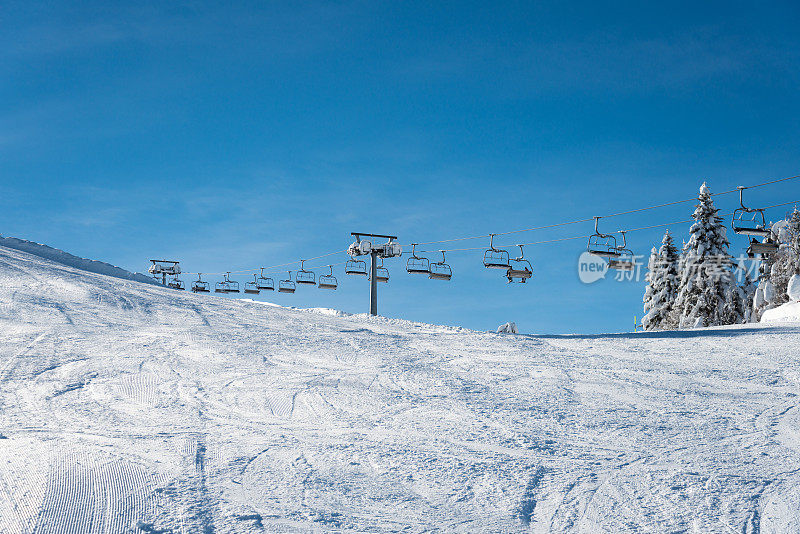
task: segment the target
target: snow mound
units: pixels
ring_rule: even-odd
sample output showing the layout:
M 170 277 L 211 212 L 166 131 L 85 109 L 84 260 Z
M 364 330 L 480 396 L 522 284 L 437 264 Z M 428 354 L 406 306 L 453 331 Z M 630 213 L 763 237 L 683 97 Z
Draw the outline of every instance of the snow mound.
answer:
M 324 308 L 319 307 L 315 308 L 305 308 L 304 311 L 317 314 L 330 316 L 337 317 L 345 317 L 351 315 L 349 313 L 334 309 L 330 308 Z
M 517 325 L 513 322 L 508 322 L 501 325 L 497 327 L 496 333 L 501 333 L 518 334 Z
M 29 253 L 63 265 L 90 272 L 122 279 L 157 285 L 151 277 L 131 272 L 104 262 L 82 258 L 52 247 L 22 239 L 0 236 L 0 246 L 9 248 Z
M 765 310 L 762 315 L 761 323 L 792 323 L 796 322 L 800 323 L 800 302 L 789 302 L 775 308 Z

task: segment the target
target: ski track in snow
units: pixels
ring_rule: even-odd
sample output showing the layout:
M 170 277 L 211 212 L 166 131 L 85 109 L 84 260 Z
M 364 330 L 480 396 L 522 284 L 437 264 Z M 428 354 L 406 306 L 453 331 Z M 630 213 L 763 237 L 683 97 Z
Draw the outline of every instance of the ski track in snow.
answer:
M 25 533 L 488 532 L 800 532 L 800 325 L 733 327 L 684 332 L 569 336 L 504 335 L 358 315 L 291 309 L 183 293 L 73 269 L 27 253 L 0 248 L 0 533 Z

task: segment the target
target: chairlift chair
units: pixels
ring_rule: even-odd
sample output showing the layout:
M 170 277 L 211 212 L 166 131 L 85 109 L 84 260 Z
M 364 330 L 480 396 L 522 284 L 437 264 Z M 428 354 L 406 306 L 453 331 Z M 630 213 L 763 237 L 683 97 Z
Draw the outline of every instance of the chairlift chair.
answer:
M 442 259 L 440 262 L 435 262 L 430 264 L 430 271 L 429 278 L 435 280 L 440 280 L 449 281 L 452 277 L 452 269 L 446 262 L 445 255 L 445 251 L 441 249 Z
M 244 293 L 249 294 L 260 294 L 260 290 L 259 290 L 257 281 L 258 275 L 254 274 L 254 280 L 251 282 L 246 282 L 244 288 Z
M 410 273 L 425 274 L 430 275 L 431 272 L 430 267 L 430 263 L 428 258 L 416 256 L 415 249 L 416 244 L 412 244 L 412 256 L 407 261 L 406 271 Z
M 256 286 L 258 290 L 263 290 L 274 291 L 275 288 L 274 281 L 272 278 L 264 276 L 264 268 L 261 268 L 260 276 L 256 280 Z
M 764 256 L 776 253 L 779 249 L 779 244 L 775 243 L 770 236 L 769 238 L 762 242 L 752 237 L 746 252 L 749 258 L 755 258 L 755 255 Z
M 297 283 L 301 284 L 310 285 L 316 285 L 316 278 L 314 272 L 304 269 L 304 260 L 301 260 L 301 268 L 296 274 L 295 278 Z
M 617 255 L 615 256 L 609 257 L 608 268 L 623 271 L 632 271 L 635 265 L 633 252 L 627 248 L 626 235 L 626 231 L 620 231 L 623 242 L 621 246 L 616 249 Z
M 771 229 L 767 227 L 766 221 L 763 209 L 751 208 L 744 206 L 743 201 L 743 191 L 747 188 L 743 186 L 738 187 L 740 195 L 740 207 L 734 211 L 732 219 L 732 228 L 736 234 L 763 238 L 771 236 Z
M 279 281 L 278 291 L 284 293 L 294 293 L 296 290 L 296 285 L 292 278 L 291 271 L 288 271 L 289 275 L 287 279 Z
M 332 265 L 329 265 L 330 271 L 329 275 L 320 275 L 318 282 L 318 287 L 322 289 L 326 289 L 335 290 L 338 286 L 338 282 L 333 273 Z
M 177 277 L 173 277 L 168 283 L 168 287 L 172 289 L 179 290 L 185 290 L 185 286 L 183 281 Z
M 351 254 L 351 259 L 346 262 L 345 267 L 345 273 L 349 275 L 368 276 L 367 265 L 363 260 L 358 260 L 353 256 Z
M 198 280 L 194 281 L 191 288 L 192 292 L 197 293 L 210 293 L 210 286 L 208 282 L 201 279 L 201 273 L 198 273 Z
M 493 239 L 495 234 L 490 234 L 490 247 L 484 252 L 483 263 L 486 268 L 494 268 L 506 270 L 510 268 L 510 256 L 506 250 L 494 248 Z
M 587 248 L 588 252 L 594 255 L 605 258 L 618 258 L 621 254 L 620 249 L 617 244 L 616 236 L 600 233 L 598 229 L 598 224 L 600 217 L 594 217 L 595 221 L 595 233 L 589 237 Z
M 215 285 L 215 292 L 218 293 L 226 293 L 227 291 L 227 283 L 225 280 L 218 282 Z
M 520 283 L 526 283 L 527 279 L 532 278 L 532 266 L 528 260 L 524 258 L 524 252 L 522 243 L 517 245 L 520 249 L 520 256 L 512 260 L 510 266 L 507 270 L 506 275 L 509 283 L 519 282 Z
M 230 272 L 227 272 L 225 276 L 225 291 L 223 292 L 230 293 L 240 293 L 240 289 L 238 281 L 234 281 L 230 279 Z
M 376 268 L 376 281 L 382 283 L 388 283 L 390 277 L 388 269 L 383 266 L 383 257 L 380 257 L 380 264 Z

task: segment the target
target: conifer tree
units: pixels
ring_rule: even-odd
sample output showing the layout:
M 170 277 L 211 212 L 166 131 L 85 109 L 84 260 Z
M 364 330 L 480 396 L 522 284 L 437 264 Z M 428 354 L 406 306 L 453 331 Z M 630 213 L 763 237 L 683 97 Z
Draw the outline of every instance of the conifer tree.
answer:
M 697 205 L 693 215 L 695 222 L 690 229 L 691 236 L 684 249 L 683 265 L 675 305 L 679 319 L 679 327 L 686 328 L 738 323 L 742 321 L 740 289 L 736 283 L 733 274 L 733 263 L 728 251 L 729 244 L 725 227 L 714 205 L 710 191 L 705 182 L 701 187 Z
M 643 300 L 645 314 L 642 320 L 642 324 L 645 330 L 658 330 L 673 329 L 677 327 L 673 311 L 678 285 L 678 267 L 679 255 L 669 231 L 667 231 L 662 240 L 662 244 L 659 249 L 653 248 L 648 264 L 648 272 L 646 276 L 647 286 Z

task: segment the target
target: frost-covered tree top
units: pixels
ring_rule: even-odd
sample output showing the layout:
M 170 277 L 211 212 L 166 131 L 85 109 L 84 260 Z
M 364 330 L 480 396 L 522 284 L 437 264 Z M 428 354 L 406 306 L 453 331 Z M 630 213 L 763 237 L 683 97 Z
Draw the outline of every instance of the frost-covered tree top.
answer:
M 678 253 L 668 229 L 662 240 L 662 244 L 659 249 L 653 248 L 650 256 L 646 278 L 648 284 L 643 298 L 645 315 L 642 321 L 643 326 L 646 330 L 661 329 L 670 329 L 677 326 L 677 321 L 674 320 L 673 307 L 676 295 L 679 275 L 678 270 Z
M 704 182 L 700 188 L 698 198 L 699 202 L 693 214 L 695 222 L 690 229 L 690 238 L 685 247 L 689 261 L 701 259 L 711 256 L 728 256 L 728 249 L 729 243 L 725 226 L 721 224 L 722 219 L 718 214 L 719 210 L 714 205 L 711 192 Z
M 659 256 L 671 262 L 677 260 L 678 256 L 678 251 L 674 244 L 674 241 L 669 230 L 667 230 L 664 235 L 662 239 L 662 244 L 659 250 Z

